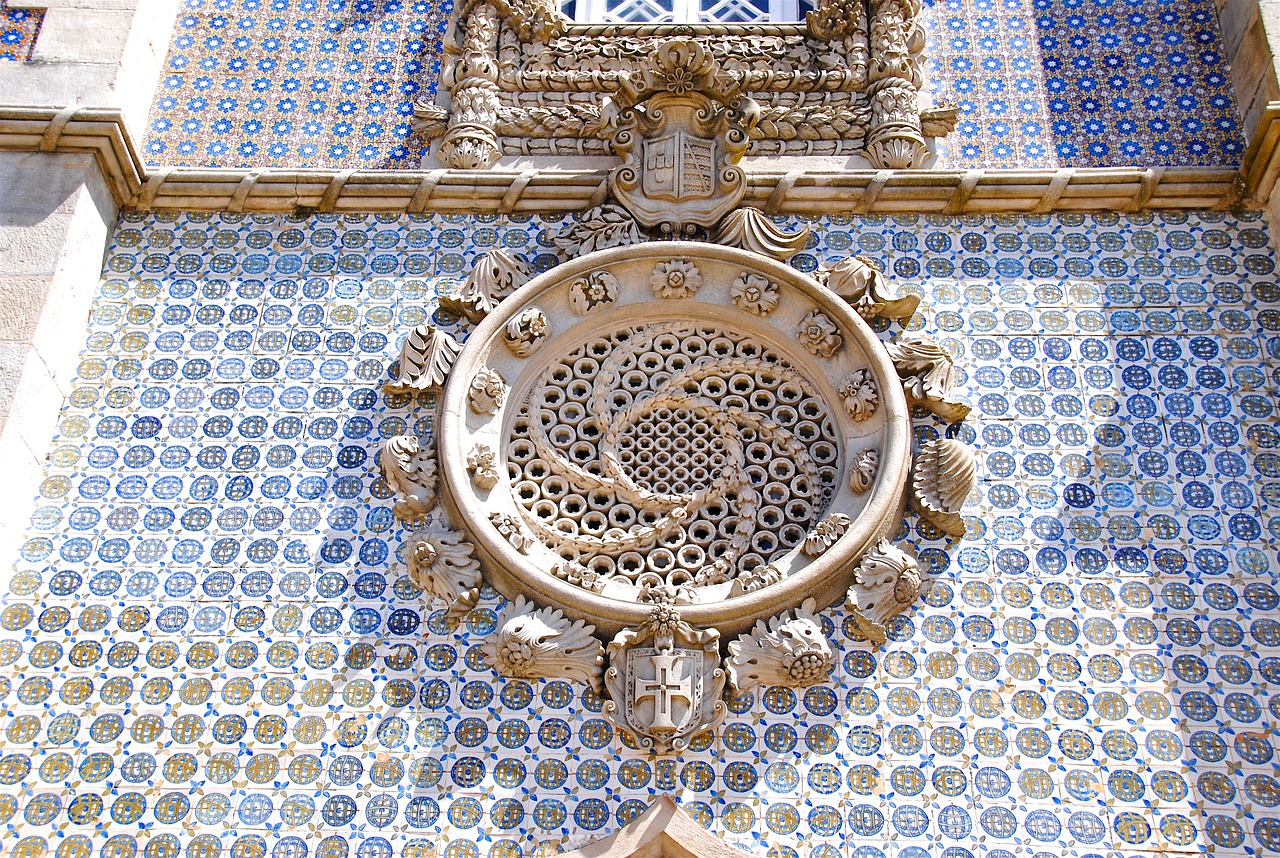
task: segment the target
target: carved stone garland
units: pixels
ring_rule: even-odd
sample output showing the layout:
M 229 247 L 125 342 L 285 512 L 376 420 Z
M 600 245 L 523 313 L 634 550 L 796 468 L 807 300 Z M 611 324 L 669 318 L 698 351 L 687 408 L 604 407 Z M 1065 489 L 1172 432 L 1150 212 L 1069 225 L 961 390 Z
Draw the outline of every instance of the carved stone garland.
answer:
M 797 155 L 863 155 L 874 168 L 905 169 L 919 167 L 927 156 L 925 137 L 942 135 L 953 129 L 958 111 L 952 107 L 920 112 L 921 56 L 924 45 L 920 0 L 821 0 L 804 24 L 698 25 L 582 25 L 571 23 L 548 0 L 471 0 L 458 5 L 446 33 L 444 67 L 436 103 L 421 102 L 414 108 L 419 130 L 441 140 L 436 154 L 447 167 L 485 169 L 503 155 L 609 155 L 612 131 L 606 99 L 617 96 L 654 61 L 670 64 L 669 37 L 691 38 L 722 69 L 725 89 L 759 105 L 757 131 L 741 145 L 752 154 Z M 672 80 L 680 86 L 690 78 L 682 74 Z
M 606 692 L 605 714 L 637 748 L 676 753 L 723 718 L 725 681 L 740 691 L 767 684 L 809 685 L 826 681 L 836 662 L 816 610 L 843 598 L 863 635 L 883 643 L 891 619 L 914 603 L 925 581 L 915 559 L 889 541 L 906 503 L 947 534 L 963 534 L 961 507 L 977 481 L 972 450 L 949 436 L 923 443 L 912 461 L 909 407 L 919 405 L 950 421 L 968 409 L 950 399 L 951 365 L 945 350 L 926 340 L 881 343 L 865 322 L 911 316 L 916 299 L 888 295 L 878 270 L 863 260 L 847 260 L 811 279 L 760 254 L 686 241 L 619 247 L 575 259 L 519 287 L 527 269 L 500 250 L 481 260 L 457 301 L 481 322 L 464 345 L 429 325 L 409 333 L 393 390 L 443 390 L 437 437 L 439 460 L 413 437 L 391 439 L 381 457 L 404 519 L 417 521 L 435 506 L 438 480 L 444 508 L 405 544 L 411 577 L 428 595 L 445 601 L 448 621 L 458 622 L 477 602 L 482 576 L 510 599 L 484 652 L 495 671 L 517 677 L 570 676 Z M 719 644 L 737 634 L 722 665 Z

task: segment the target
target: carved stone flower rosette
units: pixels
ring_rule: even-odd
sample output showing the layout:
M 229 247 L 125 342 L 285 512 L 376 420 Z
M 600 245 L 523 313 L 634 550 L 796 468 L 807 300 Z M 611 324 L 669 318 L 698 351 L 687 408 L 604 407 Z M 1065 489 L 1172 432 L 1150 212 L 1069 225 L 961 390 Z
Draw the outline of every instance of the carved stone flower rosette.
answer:
M 638 595 L 645 582 L 681 585 L 680 615 L 692 627 L 740 635 L 759 619 L 778 616 L 810 596 L 823 606 L 843 598 L 860 554 L 892 533 L 904 510 L 910 462 L 910 417 L 897 374 L 874 333 L 847 303 L 801 273 L 767 257 L 728 247 L 682 241 L 675 259 L 667 242 L 613 248 L 568 261 L 535 278 L 499 305 L 472 331 L 455 363 L 442 398 L 438 434 L 442 502 L 449 516 L 471 533 L 488 582 L 509 598 L 521 596 L 592 624 L 603 637 L 642 627 L 649 617 Z M 536 306 L 556 329 L 534 354 L 517 358 L 503 340 L 510 322 Z M 747 471 L 757 462 L 785 484 L 806 485 L 782 518 L 772 518 Z M 797 325 L 816 309 L 843 341 L 829 356 L 818 355 L 796 340 Z M 718 538 L 708 511 L 724 504 L 750 526 L 728 536 L 731 551 L 714 559 L 698 540 Z M 483 444 L 500 460 L 497 483 L 482 489 L 467 456 Z M 851 415 L 840 385 L 856 375 L 877 392 L 864 414 Z M 874 448 L 880 467 L 852 479 L 859 451 Z M 817 433 L 770 428 L 793 426 L 801 409 L 824 428 Z M 841 538 L 821 524 L 835 513 L 849 517 Z M 495 377 L 505 379 L 502 396 L 472 394 Z M 811 535 L 830 546 L 815 556 L 801 550 Z M 685 542 L 669 549 L 656 535 L 686 533 Z M 661 476 L 643 463 L 675 457 Z M 740 299 L 775 307 L 757 314 L 739 305 Z M 684 291 L 697 299 L 661 297 L 663 289 Z M 760 289 L 734 297 L 734 284 Z

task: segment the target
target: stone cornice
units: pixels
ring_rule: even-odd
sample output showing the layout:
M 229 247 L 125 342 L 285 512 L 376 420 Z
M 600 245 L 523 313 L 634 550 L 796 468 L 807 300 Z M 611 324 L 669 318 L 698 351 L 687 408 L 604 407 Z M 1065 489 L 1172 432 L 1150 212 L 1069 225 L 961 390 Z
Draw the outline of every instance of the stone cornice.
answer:
M 85 152 L 93 154 L 119 205 L 140 210 L 259 212 L 410 212 L 533 213 L 582 210 L 604 202 L 607 187 L 606 170 L 439 170 L 435 171 L 248 169 L 212 169 L 146 166 L 116 109 L 75 106 L 66 108 L 0 105 L 0 151 Z M 1280 122 L 1261 127 L 1244 174 L 1233 167 L 1086 168 L 1005 170 L 749 171 L 745 204 L 776 214 L 1022 214 L 1066 212 L 1219 209 L 1258 205 L 1255 195 L 1264 175 L 1280 172 L 1276 153 Z

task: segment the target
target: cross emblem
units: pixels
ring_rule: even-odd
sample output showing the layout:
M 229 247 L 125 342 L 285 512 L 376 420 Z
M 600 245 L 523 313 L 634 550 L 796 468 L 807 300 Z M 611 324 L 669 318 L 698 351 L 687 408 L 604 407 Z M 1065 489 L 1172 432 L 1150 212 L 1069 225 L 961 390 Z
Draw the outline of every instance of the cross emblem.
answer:
M 652 698 L 654 702 L 654 715 L 649 728 L 655 732 L 675 732 L 686 718 L 681 718 L 681 724 L 676 724 L 674 703 L 678 699 L 684 700 L 692 710 L 694 703 L 694 680 L 683 670 L 690 659 L 679 653 L 656 653 L 648 658 L 653 667 L 653 676 L 650 680 L 636 675 L 633 695 L 636 703 Z

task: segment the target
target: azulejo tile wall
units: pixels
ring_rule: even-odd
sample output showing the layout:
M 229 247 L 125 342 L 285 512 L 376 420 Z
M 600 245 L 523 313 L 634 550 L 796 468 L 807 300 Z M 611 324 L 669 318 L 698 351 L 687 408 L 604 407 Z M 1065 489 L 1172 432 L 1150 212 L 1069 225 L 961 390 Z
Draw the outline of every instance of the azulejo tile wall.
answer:
M 932 0 L 925 13 L 929 39 L 927 73 L 937 100 L 961 105 L 961 124 L 943 143 L 946 165 L 957 167 L 1100 166 L 1138 164 L 1213 165 L 1238 163 L 1244 146 L 1212 1 L 1126 0 Z M 412 132 L 412 101 L 433 92 L 439 73 L 439 39 L 452 4 L 439 0 L 185 0 L 152 109 L 145 157 L 154 164 L 230 167 L 418 167 L 425 143 Z
M 727 723 L 680 758 L 650 758 L 618 745 L 593 693 L 560 681 L 502 681 L 483 665 L 478 647 L 501 604 L 493 592 L 453 631 L 413 588 L 395 555 L 401 535 L 372 459 L 383 437 L 431 430 L 428 403 L 379 393 L 400 334 L 435 313 L 435 296 L 455 286 L 481 252 L 502 245 L 548 267 L 558 218 L 195 215 L 126 215 L 117 228 L 75 382 L 0 616 L 0 815 L 13 856 L 251 858 L 538 856 L 617 828 L 662 792 L 731 842 L 772 858 L 897 858 L 1165 853 L 1262 854 L 1280 851 L 1274 730 L 1280 718 L 1279 435 L 1275 417 L 1280 348 L 1280 296 L 1268 237 L 1256 215 L 1170 215 L 820 219 L 801 269 L 860 251 L 926 298 L 920 324 L 958 355 L 975 413 L 961 434 L 980 449 L 982 481 L 968 508 L 970 539 L 953 545 L 909 516 L 900 534 L 937 578 L 920 604 L 897 622 L 885 647 L 871 648 L 838 607 L 823 614 L 841 657 L 832 683 L 799 692 L 777 687 L 733 701 Z
M 9 8 L 7 3 L 0 0 L 0 61 L 24 61 L 30 58 L 44 17 L 44 9 L 17 9 Z
M 962 106 L 960 126 L 944 142 L 949 162 L 959 166 L 1007 167 L 1237 164 L 1244 153 L 1244 142 L 1213 3 L 1207 0 L 935 0 L 928 8 L 931 63 L 928 67 L 937 99 Z
M 412 130 L 413 99 L 433 92 L 440 68 L 440 38 L 452 4 L 449 0 L 184 0 L 152 107 L 145 156 L 152 164 L 198 166 L 415 168 L 421 158 L 422 142 Z

